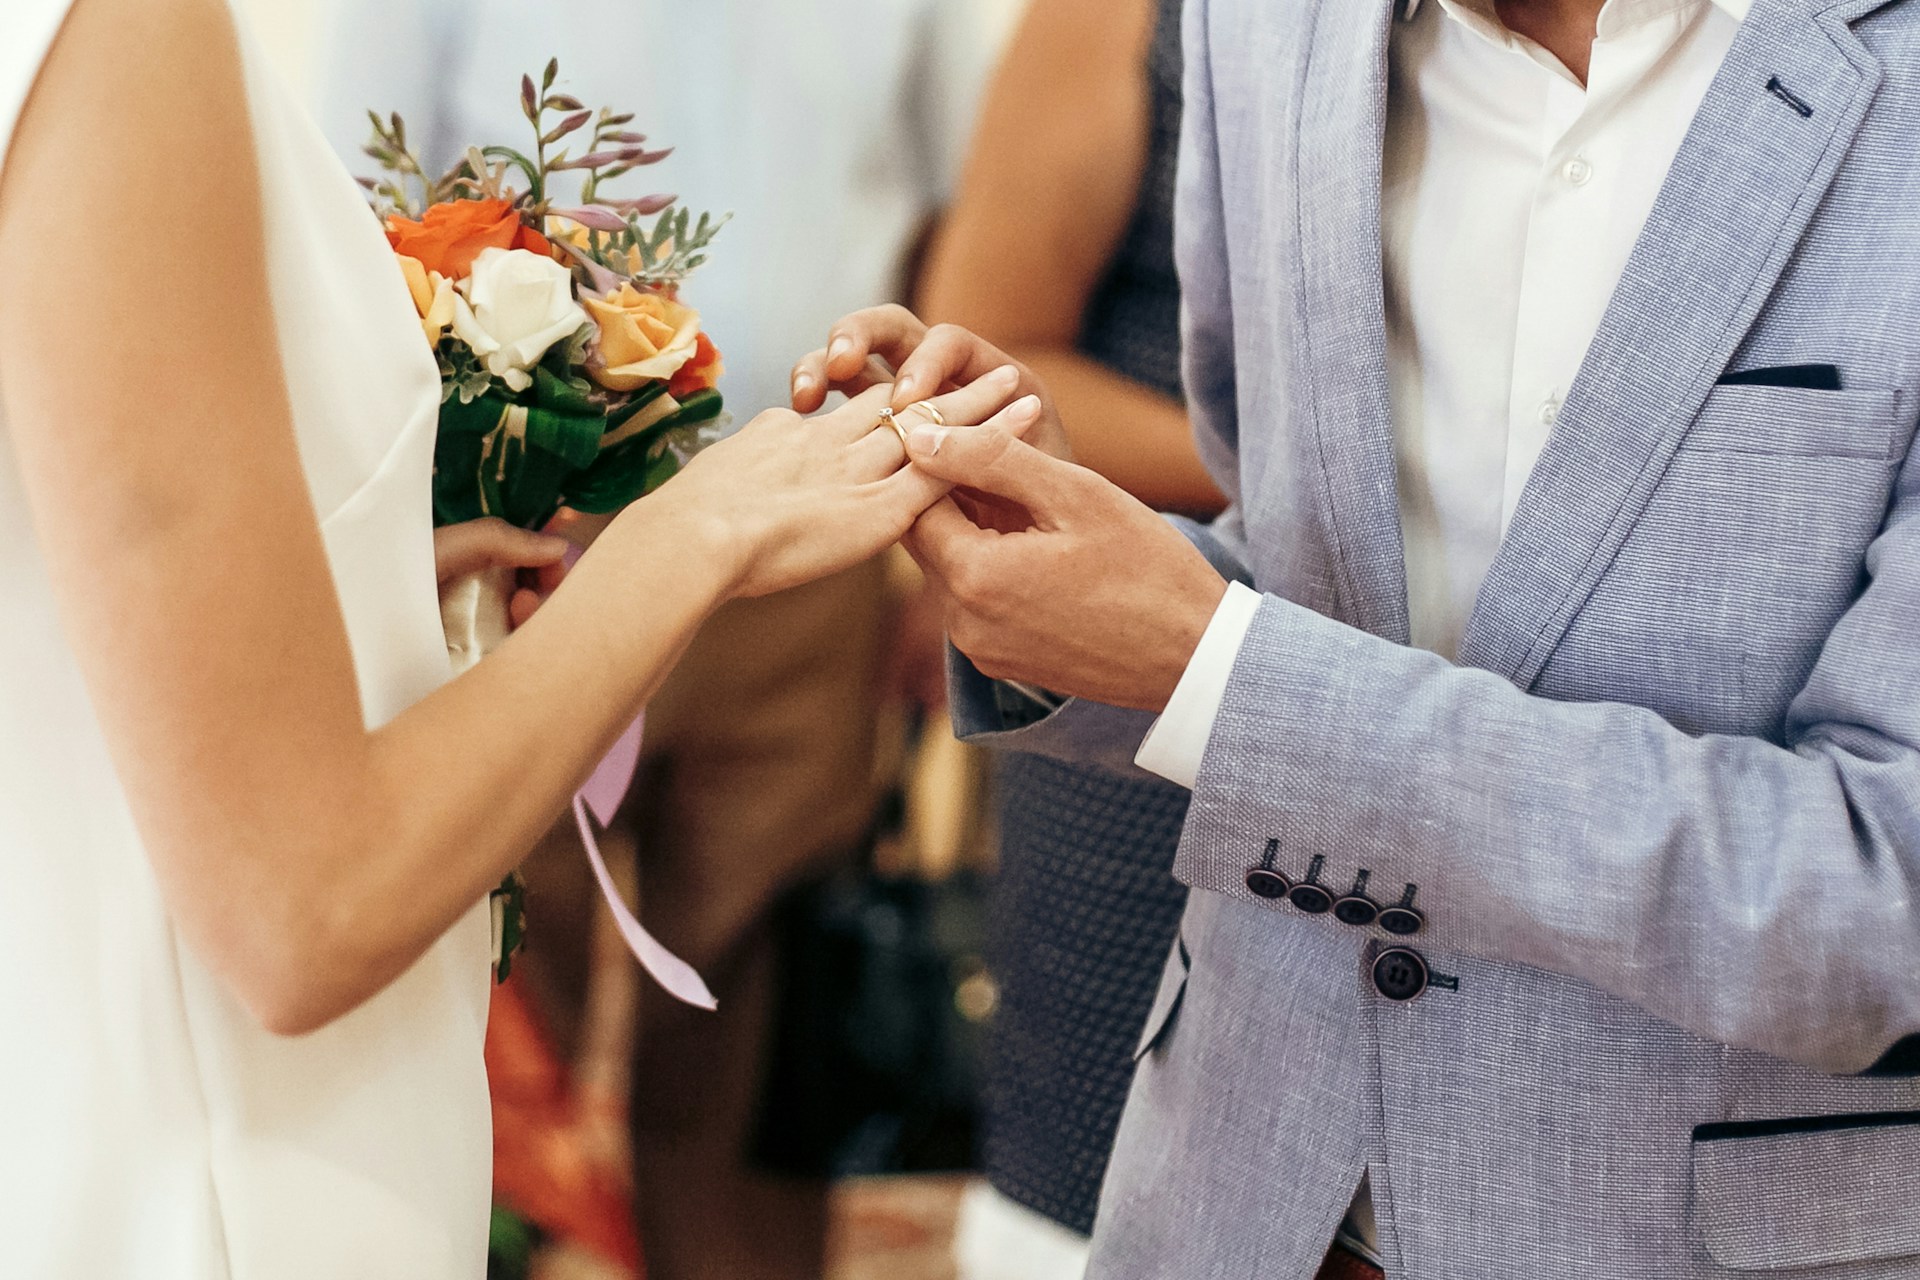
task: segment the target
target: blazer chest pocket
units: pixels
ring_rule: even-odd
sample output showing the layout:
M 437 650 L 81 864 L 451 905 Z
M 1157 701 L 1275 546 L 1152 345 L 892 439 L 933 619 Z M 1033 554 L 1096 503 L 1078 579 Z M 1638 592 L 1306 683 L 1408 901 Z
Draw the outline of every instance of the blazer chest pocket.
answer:
M 1697 1230 L 1710 1257 L 1731 1270 L 1760 1273 L 1913 1259 L 1920 1270 L 1920 1111 L 1700 1126 L 1692 1147 Z
M 1829 390 L 1761 385 L 1722 385 L 1715 386 L 1682 443 L 1682 449 L 1713 452 L 1820 457 L 1849 457 L 1884 461 L 1892 458 L 1909 424 L 1902 421 L 1902 391 L 1889 388 Z

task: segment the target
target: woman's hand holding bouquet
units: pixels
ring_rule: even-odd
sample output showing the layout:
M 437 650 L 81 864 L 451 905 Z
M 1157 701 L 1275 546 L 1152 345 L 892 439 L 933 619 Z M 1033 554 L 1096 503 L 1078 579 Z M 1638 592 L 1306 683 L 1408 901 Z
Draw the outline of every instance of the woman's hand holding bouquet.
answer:
M 556 586 L 560 569 L 550 544 L 506 543 L 496 521 L 523 531 L 545 530 L 564 511 L 572 524 L 606 524 L 598 554 L 683 557 L 697 573 L 711 573 L 715 597 L 767 594 L 849 566 L 901 537 L 948 486 L 905 464 L 904 429 L 915 420 L 973 425 L 1002 408 L 1020 382 L 1016 369 L 1001 370 L 899 418 L 899 430 L 876 430 L 888 397 L 877 389 L 813 420 L 771 409 L 700 459 L 693 455 L 720 437 L 722 359 L 680 290 L 725 219 L 692 216 L 669 195 L 617 200 L 602 194 L 600 184 L 666 157 L 628 127 L 631 117 L 588 107 L 554 87 L 559 68 L 550 62 L 539 84 L 523 77 L 520 99 L 533 147 L 474 146 L 449 173 L 433 179 L 410 149 L 401 118 L 372 116 L 376 136 L 366 150 L 385 170 L 370 189 L 442 377 L 432 502 L 442 544 L 441 608 L 456 674 L 498 648 Z M 576 816 L 590 854 L 597 852 L 587 810 L 610 818 L 637 751 L 637 725 L 575 801 Z M 698 1003 L 708 999 L 698 979 L 649 940 L 601 877 L 630 945 L 669 988 Z M 496 894 L 497 952 L 502 978 L 524 928 L 517 874 Z M 686 478 L 649 503 L 645 521 L 619 515 L 687 466 Z M 1016 430 L 1038 418 L 1037 401 L 1008 411 Z M 563 204 L 555 188 L 577 175 L 577 197 Z

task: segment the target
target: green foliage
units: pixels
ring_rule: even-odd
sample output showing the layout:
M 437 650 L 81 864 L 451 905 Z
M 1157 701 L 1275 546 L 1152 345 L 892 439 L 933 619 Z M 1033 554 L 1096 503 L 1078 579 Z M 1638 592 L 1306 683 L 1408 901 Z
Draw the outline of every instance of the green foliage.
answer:
M 627 231 L 614 238 L 615 246 L 623 249 L 629 245 L 637 251 L 642 265 L 634 275 L 635 281 L 658 287 L 677 285 L 707 260 L 707 250 L 716 234 L 731 218 L 731 213 L 717 218 L 703 212 L 691 226 L 690 210 L 683 205 L 662 213 L 650 234 L 642 230 L 637 219 L 631 220 Z
M 526 1221 L 505 1207 L 495 1205 L 492 1210 L 489 1228 L 487 1280 L 525 1280 L 530 1275 L 533 1253 L 538 1243 L 537 1233 Z
M 563 505 L 590 514 L 611 514 L 660 486 L 677 471 L 685 456 L 717 426 L 723 399 L 714 391 L 699 392 L 641 431 L 620 435 L 627 421 L 668 393 L 657 384 L 610 414 L 573 383 L 559 377 L 543 366 L 536 370 L 534 387 L 516 398 L 494 389 L 468 402 L 454 395 L 443 402 L 436 441 L 433 498 L 435 522 L 442 525 L 491 516 L 525 528 L 542 528 Z

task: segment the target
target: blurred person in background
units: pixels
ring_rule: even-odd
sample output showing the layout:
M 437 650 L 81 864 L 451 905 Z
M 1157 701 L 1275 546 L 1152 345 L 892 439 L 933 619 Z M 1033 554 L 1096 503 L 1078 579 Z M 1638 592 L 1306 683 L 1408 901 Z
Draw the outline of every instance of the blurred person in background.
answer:
M 584 1107 L 617 1146 L 622 1110 L 632 1133 L 636 1221 L 653 1280 L 820 1276 L 827 1224 L 825 1182 L 760 1173 L 745 1156 L 762 1090 L 776 996 L 774 907 L 788 891 L 843 864 L 870 825 L 876 801 L 875 737 L 889 609 L 877 563 L 784 595 L 725 607 L 712 619 L 648 709 L 644 754 L 632 796 L 607 843 L 638 850 L 641 915 L 649 930 L 703 973 L 721 1004 L 717 1015 L 681 1007 L 644 989 L 630 1036 L 620 994 L 588 980 L 596 972 L 635 988 L 626 965 L 592 962 L 597 900 L 574 834 L 558 831 L 529 863 L 538 941 L 518 967 L 565 1052 L 574 1057 Z M 473 140 L 517 138 L 525 128 L 511 92 L 521 76 L 557 56 L 567 92 L 636 113 L 635 128 L 677 153 L 650 171 L 659 189 L 735 217 L 699 283 L 705 325 L 727 352 L 721 389 L 737 419 L 787 401 L 789 360 L 845 311 L 902 296 L 918 246 L 947 193 L 1005 22 L 997 0 L 900 0 L 825 7 L 796 0 L 719 0 L 692 6 L 642 0 L 338 0 L 320 89 L 323 119 L 335 147 L 362 171 L 367 109 L 401 112 L 429 168 L 447 165 Z
M 1211 515 L 1223 501 L 1199 459 L 1180 392 L 1179 284 L 1173 256 L 1173 204 L 1181 93 L 1180 0 L 1035 0 L 987 96 L 963 180 L 915 292 L 923 316 L 972 328 L 1024 362 L 1053 387 L 1077 458 L 1157 509 Z M 1006 754 L 997 773 L 1002 856 L 992 911 L 992 964 L 1001 993 L 986 1060 L 985 1186 L 971 1191 L 963 1209 L 956 1253 L 966 1280 L 1038 1280 L 1080 1276 L 1104 1173 L 1132 1074 L 1134 1045 L 1148 1012 L 1187 894 L 1170 873 L 1190 793 L 1142 773 L 1137 780 L 1031 755 Z

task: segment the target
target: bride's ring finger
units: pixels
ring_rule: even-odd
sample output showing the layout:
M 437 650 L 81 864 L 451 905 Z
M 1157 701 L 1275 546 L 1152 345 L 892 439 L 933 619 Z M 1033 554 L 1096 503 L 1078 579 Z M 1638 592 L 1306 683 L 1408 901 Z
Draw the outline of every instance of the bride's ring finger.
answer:
M 1009 365 L 950 393 L 915 402 L 898 411 L 883 407 L 864 436 L 855 444 L 856 454 L 863 471 L 871 469 L 887 475 L 905 465 L 909 457 L 907 442 L 911 430 L 924 426 L 974 425 L 983 422 L 1004 407 L 1020 383 L 1018 370 Z

